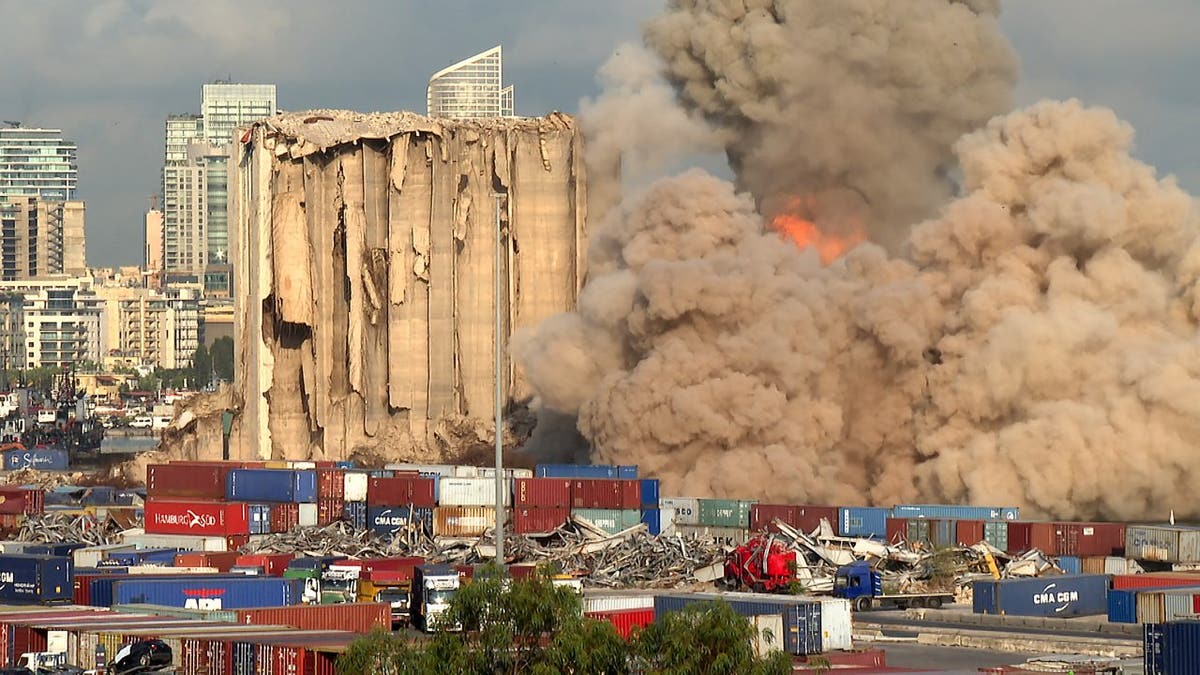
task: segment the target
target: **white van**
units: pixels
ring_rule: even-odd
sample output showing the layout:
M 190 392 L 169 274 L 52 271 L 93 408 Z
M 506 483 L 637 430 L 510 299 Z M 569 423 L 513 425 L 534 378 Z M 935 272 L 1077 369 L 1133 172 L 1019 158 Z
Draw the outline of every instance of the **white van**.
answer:
M 172 416 L 165 416 L 155 415 L 152 419 L 152 428 L 156 430 L 168 429 L 173 418 Z
M 147 415 L 141 415 L 134 418 L 129 424 L 130 428 L 145 429 L 151 429 L 154 425 L 154 417 Z

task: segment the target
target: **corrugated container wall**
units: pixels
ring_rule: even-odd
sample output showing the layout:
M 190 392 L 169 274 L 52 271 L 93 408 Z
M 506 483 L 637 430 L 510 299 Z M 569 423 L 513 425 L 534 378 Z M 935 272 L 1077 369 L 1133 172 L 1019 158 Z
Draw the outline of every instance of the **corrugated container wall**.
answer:
M 1006 520 L 1010 521 L 1019 519 L 1019 509 L 1016 507 L 976 506 L 915 504 L 895 505 L 891 511 L 891 516 L 898 518 L 917 518 L 951 520 Z
M 391 629 L 391 612 L 390 605 L 383 603 L 347 603 L 339 604 L 304 605 L 273 608 L 241 609 L 237 611 L 237 623 L 290 626 L 299 630 L 343 630 L 358 633 L 368 633 L 376 626 Z
M 660 510 L 669 509 L 674 513 L 672 523 L 676 525 L 699 525 L 699 500 L 694 498 L 674 497 L 660 497 Z
M 1174 675 L 1200 673 L 1200 621 L 1179 621 L 1165 624 L 1147 624 L 1144 629 L 1144 645 L 1143 670 L 1145 675 Z
M 568 479 L 542 478 L 519 478 L 514 481 L 513 491 L 514 497 L 514 505 L 518 507 L 571 507 L 571 487 L 572 481 Z
M 492 478 L 456 478 L 444 477 L 439 480 L 439 505 L 446 506 L 490 506 L 494 507 L 496 503 L 496 480 Z M 511 504 L 511 494 L 510 490 L 506 484 L 503 494 L 503 503 L 506 507 Z
M 1109 577 L 1101 575 L 1062 576 L 998 581 L 977 581 L 973 583 L 973 600 L 975 613 L 986 614 L 1002 614 L 1020 616 L 1054 616 L 1061 617 L 1105 614 L 1108 610 L 1107 594 L 1109 586 Z
M 1112 588 L 1117 589 L 1130 589 L 1164 587 L 1180 587 L 1196 585 L 1200 585 L 1200 572 L 1153 572 L 1155 573 L 1132 574 L 1120 574 L 1112 577 Z
M 1200 562 L 1200 528 L 1185 526 L 1159 525 L 1127 525 L 1126 530 L 1125 556 L 1132 559 L 1176 563 Z
M 147 497 L 164 497 L 221 500 L 225 499 L 226 483 L 226 476 L 234 465 L 193 465 L 172 463 L 147 465 L 146 480 Z
M 846 537 L 877 538 L 881 539 L 886 536 L 886 522 L 890 509 L 875 507 L 841 507 L 839 511 L 839 518 L 836 527 L 838 534 Z
M 743 500 L 715 499 L 699 499 L 699 524 L 708 526 L 744 528 L 750 528 L 750 509 L 754 502 Z
M 451 506 L 444 506 L 433 509 L 433 534 L 437 536 L 458 537 L 479 537 L 495 526 L 496 516 L 495 507 Z
M 355 449 L 379 447 L 386 439 L 410 438 L 418 449 L 440 448 L 439 421 L 461 416 L 490 423 L 493 407 L 494 297 L 502 298 L 503 344 L 518 330 L 573 308 L 586 271 L 588 200 L 582 138 L 572 117 L 557 112 L 541 118 L 431 119 L 408 113 L 359 114 L 347 111 L 290 112 L 255 123 L 231 158 L 229 225 L 238 292 L 235 296 L 236 399 L 245 402 L 235 421 L 231 448 L 251 458 L 279 456 L 344 458 Z M 498 206 L 506 235 L 500 290 L 494 287 L 495 219 Z M 511 368 L 500 382 L 505 403 L 527 396 L 528 387 Z M 209 424 L 219 447 L 220 419 Z M 288 325 L 292 340 L 274 331 Z M 506 197 L 497 203 L 498 185 Z
M 636 510 L 602 509 L 573 509 L 572 514 L 586 520 L 610 534 L 614 534 L 637 525 L 641 522 L 641 512 Z

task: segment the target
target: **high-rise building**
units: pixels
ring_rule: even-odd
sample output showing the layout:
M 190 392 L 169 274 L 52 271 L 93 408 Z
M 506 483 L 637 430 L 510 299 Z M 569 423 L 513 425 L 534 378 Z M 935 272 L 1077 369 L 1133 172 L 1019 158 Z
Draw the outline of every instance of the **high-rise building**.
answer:
M 29 195 L 0 199 L 0 280 L 19 280 L 64 273 L 80 276 L 86 274 L 84 231 L 84 203 L 79 201 L 56 202 L 39 200 Z
M 165 163 L 163 173 L 162 267 L 168 278 L 197 280 L 214 296 L 228 296 L 231 286 L 231 267 L 229 263 L 228 206 L 228 160 L 236 128 L 276 113 L 276 85 L 216 82 L 202 85 L 201 115 L 169 115 L 166 124 Z
M 7 197 L 32 196 L 42 200 L 63 202 L 77 199 L 77 147 L 75 143 L 63 139 L 62 131 L 57 129 L 28 128 L 18 126 L 11 128 L 0 128 L 0 201 Z
M 514 115 L 513 86 L 503 87 L 502 50 L 500 45 L 436 72 L 430 79 L 427 91 L 427 108 L 429 117 L 465 118 L 510 117 Z
M 272 84 L 245 84 L 225 82 L 216 82 L 202 85 L 202 96 L 201 113 L 204 139 L 215 145 L 224 145 L 232 143 L 234 130 L 240 126 L 276 114 L 276 86 Z
M 13 368 L 60 367 L 90 361 L 98 363 L 101 358 L 101 302 L 92 289 L 91 278 L 54 278 L 17 281 L 0 281 L 0 330 L 3 334 L 0 349 L 4 360 Z
M 161 210 L 152 208 L 146 212 L 144 226 L 144 246 L 143 267 L 150 272 L 160 272 L 163 268 L 163 214 Z

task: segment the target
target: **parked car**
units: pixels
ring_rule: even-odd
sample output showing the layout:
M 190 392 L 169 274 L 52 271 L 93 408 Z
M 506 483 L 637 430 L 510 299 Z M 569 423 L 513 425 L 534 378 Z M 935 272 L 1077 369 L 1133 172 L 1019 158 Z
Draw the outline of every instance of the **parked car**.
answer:
M 147 673 L 163 669 L 170 666 L 172 662 L 172 652 L 169 646 L 161 640 L 149 639 L 126 645 L 118 651 L 109 670 L 112 675 L 132 675 L 136 673 Z
M 132 428 L 143 429 L 151 429 L 154 425 L 154 420 L 153 416 L 144 415 L 138 416 L 129 422 L 129 426 Z

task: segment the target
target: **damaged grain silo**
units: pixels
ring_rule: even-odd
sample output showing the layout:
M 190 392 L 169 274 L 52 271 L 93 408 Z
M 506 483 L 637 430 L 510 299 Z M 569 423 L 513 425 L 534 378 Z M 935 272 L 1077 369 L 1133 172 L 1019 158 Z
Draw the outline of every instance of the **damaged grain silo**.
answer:
M 494 392 L 495 251 L 497 210 L 503 235 L 500 295 L 505 345 L 513 331 L 573 307 L 584 275 L 586 200 L 582 141 L 574 119 L 558 112 L 542 118 L 432 119 L 408 113 L 362 114 L 340 111 L 315 111 L 270 117 L 248 129 L 235 153 L 230 216 L 235 235 L 237 376 L 232 397 L 242 403 L 234 424 L 232 457 L 339 459 L 364 449 L 398 457 L 433 457 L 465 439 L 491 439 Z M 523 398 L 524 388 L 509 361 L 502 378 L 506 401 Z

